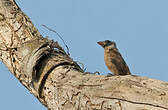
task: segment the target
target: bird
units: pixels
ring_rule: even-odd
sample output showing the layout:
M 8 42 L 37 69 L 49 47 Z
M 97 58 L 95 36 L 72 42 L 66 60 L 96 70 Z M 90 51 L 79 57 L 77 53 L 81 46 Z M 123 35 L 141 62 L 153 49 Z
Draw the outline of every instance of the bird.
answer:
M 113 74 L 114 75 L 130 75 L 131 73 L 128 66 L 127 65 L 122 56 L 119 52 L 117 48 L 116 43 L 114 41 L 107 40 L 103 41 L 96 42 L 104 48 L 104 59 L 105 63 L 108 68 Z

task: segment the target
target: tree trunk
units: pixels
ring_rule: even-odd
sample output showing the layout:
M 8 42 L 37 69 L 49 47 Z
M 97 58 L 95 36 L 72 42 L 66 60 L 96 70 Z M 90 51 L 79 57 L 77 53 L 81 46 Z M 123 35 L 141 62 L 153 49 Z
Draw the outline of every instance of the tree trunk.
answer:
M 32 94 L 38 98 L 40 102 L 44 105 L 50 110 L 168 110 L 168 83 L 162 81 L 151 79 L 144 77 L 130 75 L 122 76 L 111 76 L 88 74 L 84 73 L 77 63 L 72 60 L 57 42 L 43 38 L 27 16 L 23 13 L 17 5 L 14 0 L 0 0 L 0 58 L 2 62 L 6 65 L 11 72 Z

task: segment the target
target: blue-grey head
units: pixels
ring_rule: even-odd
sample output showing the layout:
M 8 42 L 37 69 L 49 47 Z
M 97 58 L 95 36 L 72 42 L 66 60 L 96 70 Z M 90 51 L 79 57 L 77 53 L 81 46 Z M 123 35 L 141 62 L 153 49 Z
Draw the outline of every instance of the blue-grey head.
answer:
M 104 48 L 108 47 L 113 48 L 117 48 L 116 45 L 117 44 L 113 41 L 108 40 L 102 41 L 96 42 Z

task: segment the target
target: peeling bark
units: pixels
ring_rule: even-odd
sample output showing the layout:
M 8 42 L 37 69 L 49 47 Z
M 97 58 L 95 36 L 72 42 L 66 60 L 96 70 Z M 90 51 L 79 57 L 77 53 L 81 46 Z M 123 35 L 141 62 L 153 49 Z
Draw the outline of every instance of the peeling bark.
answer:
M 53 41 L 46 38 L 43 38 L 27 16 L 24 14 L 13 0 L 0 0 L 0 58 L 2 62 L 6 65 L 11 72 L 32 94 L 38 98 L 40 102 L 44 105 L 50 110 L 168 110 L 168 83 L 162 81 L 151 79 L 144 77 L 127 75 L 125 76 L 108 76 L 89 74 L 85 74 L 78 64 L 71 59 L 58 43 Z

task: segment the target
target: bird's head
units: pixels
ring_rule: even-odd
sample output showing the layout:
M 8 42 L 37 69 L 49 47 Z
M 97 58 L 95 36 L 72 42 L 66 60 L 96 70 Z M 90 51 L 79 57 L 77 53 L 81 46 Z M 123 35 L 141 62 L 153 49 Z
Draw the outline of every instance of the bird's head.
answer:
M 117 46 L 116 48 L 116 43 L 114 41 L 107 40 L 103 41 L 96 42 L 104 48 L 109 47 L 113 49 L 115 48 L 116 50 Z

